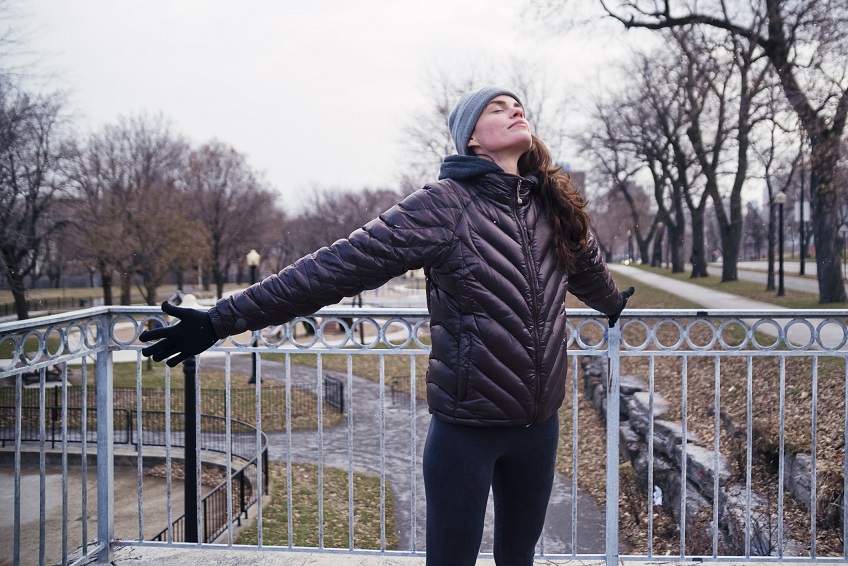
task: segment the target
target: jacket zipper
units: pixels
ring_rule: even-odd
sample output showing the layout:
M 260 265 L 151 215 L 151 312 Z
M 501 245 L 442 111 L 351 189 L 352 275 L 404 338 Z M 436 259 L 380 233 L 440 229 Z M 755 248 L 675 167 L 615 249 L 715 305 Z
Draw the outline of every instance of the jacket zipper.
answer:
M 537 354 L 535 362 L 536 378 L 536 387 L 535 400 L 532 417 L 527 425 L 528 427 L 534 423 L 538 415 L 541 392 L 541 341 L 537 324 L 538 312 L 537 283 L 535 275 L 535 265 L 533 261 L 528 241 L 528 237 L 525 224 L 519 213 L 518 206 L 524 203 L 520 195 L 520 191 L 523 179 L 519 178 L 516 188 L 516 206 L 514 206 L 514 212 L 525 256 L 531 269 L 528 275 L 528 280 L 531 292 L 531 313 L 534 322 L 533 327 L 533 331 L 534 347 Z

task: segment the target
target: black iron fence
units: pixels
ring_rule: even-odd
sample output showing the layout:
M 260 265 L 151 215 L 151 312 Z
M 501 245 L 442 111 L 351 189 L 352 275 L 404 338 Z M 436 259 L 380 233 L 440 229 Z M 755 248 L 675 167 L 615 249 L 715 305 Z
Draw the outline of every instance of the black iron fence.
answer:
M 287 399 L 285 387 L 262 385 L 262 406 L 263 430 L 273 430 L 282 426 Z M 256 416 L 256 391 L 251 387 L 230 390 L 230 413 L 233 419 L 253 424 Z M 291 387 L 292 394 L 289 401 L 292 417 L 306 416 L 317 414 L 317 387 L 313 384 L 296 384 Z M 345 383 L 326 376 L 323 381 L 323 404 L 343 414 L 345 405 Z M 226 406 L 226 391 L 222 389 L 202 389 L 200 411 L 207 415 L 224 415 Z M 116 410 L 116 430 L 119 426 L 118 418 L 131 419 L 117 410 L 135 411 L 137 406 L 137 390 L 133 388 L 115 388 L 112 401 Z M 54 427 L 60 422 L 63 395 L 61 387 L 55 386 L 45 390 L 48 427 Z M 166 407 L 166 397 L 164 388 L 141 388 L 142 405 L 146 411 L 164 411 Z M 39 388 L 23 388 L 20 405 L 24 407 L 38 407 L 40 395 Z M 69 409 L 82 407 L 82 386 L 67 386 L 67 402 Z M 184 390 L 171 388 L 170 407 L 173 415 L 184 410 Z M 15 387 L 0 387 L 0 406 L 15 407 Z M 27 412 L 22 418 L 22 426 L 37 427 L 38 414 Z M 14 425 L 14 416 L 0 411 L 0 427 L 5 428 Z M 94 387 L 87 387 L 87 407 L 96 407 L 96 392 Z M 144 428 L 152 430 L 153 424 Z M 164 431 L 164 422 L 160 425 Z
M 113 441 L 115 445 L 130 445 L 138 449 L 140 440 L 142 447 L 166 447 L 170 439 L 170 447 L 184 448 L 185 415 L 179 412 L 170 412 L 170 425 L 166 427 L 167 414 L 163 411 L 141 411 L 141 433 L 139 437 L 138 412 L 127 409 L 113 409 Z M 252 460 L 257 455 L 255 426 L 235 419 L 230 419 L 231 431 L 228 441 L 226 433 L 226 418 L 203 414 L 201 418 L 201 430 L 198 442 L 201 450 L 226 454 L 228 446 L 232 455 L 243 460 Z M 40 442 L 41 412 L 38 406 L 21 406 L 19 417 L 14 406 L 0 406 L 0 419 L 4 424 L 0 429 L 0 443 L 4 448 L 7 443 L 15 441 L 15 420 L 21 418 L 21 442 Z M 63 441 L 62 408 L 46 406 L 44 410 L 45 434 L 43 440 L 54 448 Z M 67 412 L 66 440 L 70 443 L 81 443 L 83 438 L 82 409 L 68 407 Z M 85 440 L 90 443 L 96 443 L 97 413 L 96 408 L 87 408 L 86 413 Z M 167 433 L 170 428 L 170 437 Z
M 200 433 L 197 443 L 203 451 L 226 453 L 229 448 L 231 454 L 245 463 L 230 473 L 232 497 L 228 498 L 226 480 L 200 499 L 201 531 L 204 542 L 211 542 L 226 531 L 229 521 L 227 504 L 229 498 L 232 519 L 240 526 L 242 518 L 248 517 L 248 509 L 257 501 L 258 493 L 254 488 L 258 461 L 262 463 L 262 491 L 267 495 L 269 487 L 267 438 L 261 434 L 261 445 L 257 447 L 256 427 L 230 418 L 230 436 L 226 435 L 226 419 L 220 416 L 200 414 Z M 84 417 L 82 408 L 70 407 L 66 408 L 66 421 L 63 428 L 61 407 L 45 406 L 43 410 L 36 406 L 23 406 L 18 410 L 13 406 L 0 406 L 0 422 L 9 423 L 19 419 L 21 423 L 20 442 L 40 442 L 42 438 L 54 447 L 64 439 L 70 443 L 97 442 L 97 409 L 87 407 Z M 184 412 L 141 411 L 139 427 L 138 411 L 115 408 L 113 412 L 113 442 L 117 445 L 130 445 L 143 454 L 144 447 L 159 447 L 184 448 L 186 426 Z M 171 541 L 184 542 L 185 516 L 181 515 L 172 522 Z M 1 426 L 0 431 L 2 446 L 15 441 L 15 426 Z M 166 526 L 150 540 L 168 541 L 168 528 Z M 40 433 L 42 419 L 45 427 L 44 436 Z M 82 426 L 83 417 L 87 423 Z
M 257 493 L 253 488 L 256 475 L 256 460 L 254 458 L 231 475 L 231 496 L 228 497 L 226 480 L 200 499 L 200 515 L 202 542 L 213 542 L 227 530 L 228 520 L 227 505 L 230 501 L 232 521 L 241 526 L 243 518 L 247 518 L 249 509 L 257 500 Z M 171 542 L 185 542 L 185 513 L 172 522 L 171 533 Z M 262 450 L 263 491 L 266 495 L 269 489 L 268 464 L 268 453 L 266 448 Z M 164 542 L 168 541 L 168 528 L 166 527 L 149 540 Z

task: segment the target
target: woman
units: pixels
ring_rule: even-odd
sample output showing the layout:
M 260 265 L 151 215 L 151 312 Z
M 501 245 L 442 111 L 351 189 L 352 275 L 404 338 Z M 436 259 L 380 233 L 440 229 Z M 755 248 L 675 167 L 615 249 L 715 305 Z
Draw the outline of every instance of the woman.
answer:
M 439 181 L 424 187 L 343 240 L 310 255 L 239 294 L 221 300 L 206 313 L 163 304 L 164 311 L 182 319 L 176 326 L 144 332 L 141 341 L 163 339 L 142 352 L 172 366 L 227 336 L 285 322 L 384 283 L 412 269 L 425 268 L 432 343 L 427 375 L 427 401 L 433 417 L 424 450 L 424 473 L 427 504 L 427 565 L 474 565 L 480 547 L 488 492 L 492 487 L 495 504 L 495 558 L 497 565 L 532 564 L 553 482 L 558 436 L 557 410 L 564 399 L 566 368 L 564 299 L 567 290 L 616 321 L 633 289 L 619 293 L 591 236 L 585 202 L 531 131 L 518 95 L 501 88 L 487 87 L 464 94 L 450 116 L 449 126 L 458 154 L 444 159 Z

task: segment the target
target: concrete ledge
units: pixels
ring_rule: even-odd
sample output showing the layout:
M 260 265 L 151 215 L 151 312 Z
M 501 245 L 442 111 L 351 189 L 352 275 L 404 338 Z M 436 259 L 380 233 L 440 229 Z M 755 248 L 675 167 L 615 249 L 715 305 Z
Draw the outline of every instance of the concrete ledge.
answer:
M 240 566 L 246 564 L 263 566 L 425 566 L 426 559 L 423 553 L 416 556 L 407 556 L 387 554 L 376 554 L 370 555 L 323 552 L 273 550 L 258 551 L 254 550 L 240 550 L 223 548 L 202 550 L 168 547 L 142 546 L 144 547 L 120 547 L 115 550 L 112 566 L 135 566 L 146 563 L 153 563 L 164 566 L 194 566 L 198 564 L 221 566 Z M 603 561 L 566 560 L 536 559 L 534 566 L 577 565 L 581 566 L 594 565 L 603 566 Z M 495 566 L 494 560 L 490 558 L 479 558 L 476 566 Z
M 425 555 L 407 556 L 389 554 L 357 555 L 334 552 L 291 551 L 283 550 L 240 550 L 223 547 L 200 550 L 182 548 L 145 546 L 141 547 L 120 547 L 115 550 L 112 566 L 135 566 L 148 563 L 165 566 L 194 566 L 198 564 L 218 566 L 240 566 L 246 564 L 263 566 L 425 566 Z M 682 564 L 690 564 L 722 566 L 764 563 L 756 561 L 747 562 L 742 558 L 712 562 L 696 560 L 680 561 L 671 556 L 664 560 L 657 556 L 653 562 L 635 561 L 618 561 L 623 566 L 636 566 Z M 543 558 L 534 560 L 534 566 L 604 566 L 604 560 L 576 560 Z M 478 558 L 476 566 L 495 566 L 494 560 L 490 558 Z M 781 562 L 781 566 L 810 565 L 810 561 L 798 563 Z M 824 563 L 839 563 L 839 559 L 824 559 Z

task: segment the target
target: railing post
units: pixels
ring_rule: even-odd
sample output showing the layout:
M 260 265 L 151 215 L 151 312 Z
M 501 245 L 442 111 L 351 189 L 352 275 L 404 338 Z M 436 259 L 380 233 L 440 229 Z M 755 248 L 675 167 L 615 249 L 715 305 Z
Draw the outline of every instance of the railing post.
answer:
M 619 558 L 618 536 L 619 532 L 618 524 L 619 516 L 619 435 L 620 419 L 619 410 L 620 398 L 619 394 L 620 384 L 620 358 L 621 322 L 616 326 L 608 329 L 608 341 L 609 371 L 607 383 L 606 429 L 606 566 L 616 566 Z
M 113 392 L 112 359 L 110 349 L 110 337 L 111 327 L 109 314 L 99 319 L 98 338 L 99 346 L 96 358 L 97 441 L 98 542 L 104 546 L 98 554 L 98 563 L 110 563 L 113 558 L 112 540 L 114 539 L 114 458 L 113 435 Z
M 197 484 L 198 480 L 197 467 L 197 432 L 196 423 L 197 417 L 196 394 L 196 359 L 193 355 L 183 361 L 184 379 L 185 383 L 184 388 L 184 492 L 185 542 L 199 542 L 198 523 L 198 493 Z
M 239 475 L 239 518 L 244 514 L 246 518 L 245 500 L 245 475 L 244 470 L 240 470 Z M 239 520 L 239 526 L 241 523 Z
M 268 450 L 267 446 L 262 452 L 263 468 L 263 493 L 267 496 L 269 493 L 269 488 L 270 484 L 269 477 L 269 457 Z

